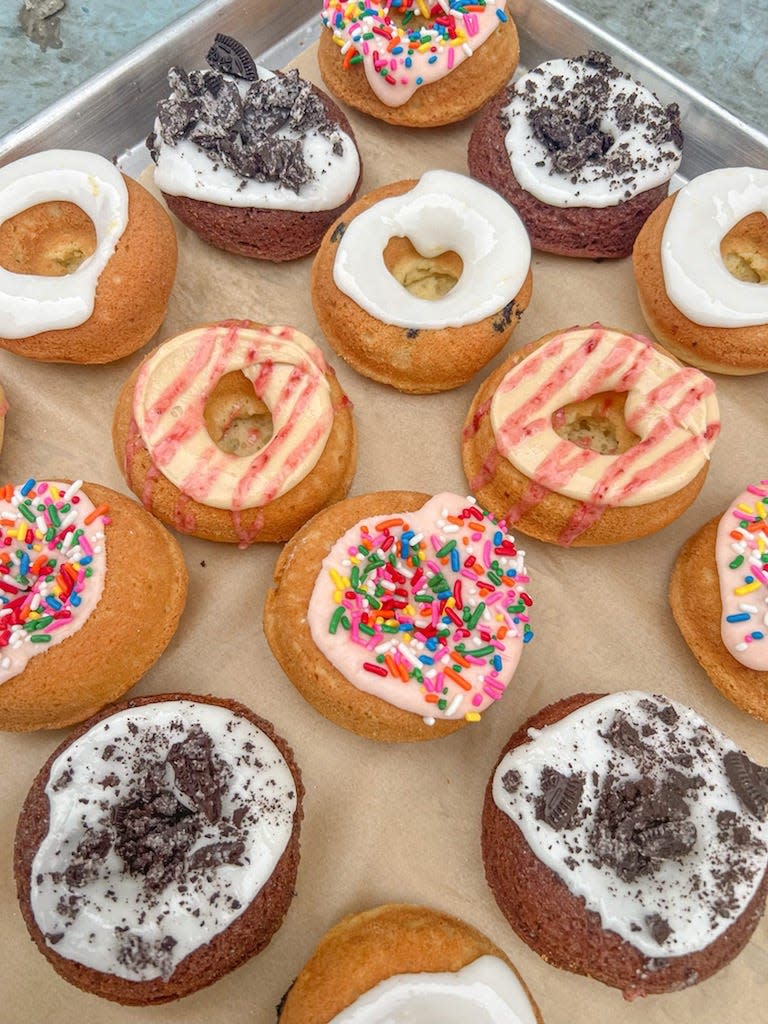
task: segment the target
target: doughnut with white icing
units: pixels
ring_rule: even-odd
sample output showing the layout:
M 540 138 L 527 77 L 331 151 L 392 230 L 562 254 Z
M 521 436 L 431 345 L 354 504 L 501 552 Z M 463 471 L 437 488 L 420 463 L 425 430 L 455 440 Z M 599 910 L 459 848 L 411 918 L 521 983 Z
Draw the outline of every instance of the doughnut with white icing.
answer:
M 175 276 L 177 255 L 175 231 L 165 210 L 142 186 L 122 174 L 111 162 L 96 154 L 72 150 L 52 150 L 31 155 L 0 168 L 0 348 L 40 361 L 96 364 L 117 360 L 137 350 L 155 334 L 163 319 Z
M 312 266 L 312 299 L 318 321 L 334 350 L 363 375 L 411 393 L 432 393 L 461 386 L 504 347 L 531 298 L 530 245 L 526 232 L 514 209 L 490 189 L 464 176 L 443 170 L 431 170 L 417 180 L 401 181 L 375 190 L 357 202 L 330 227 Z
M 621 989 L 626 998 L 678 990 L 702 981 L 727 964 L 746 945 L 763 912 L 768 888 L 768 769 L 753 762 L 734 743 L 690 709 L 659 695 L 630 692 L 609 695 L 581 694 L 557 702 L 530 718 L 508 741 L 488 784 L 483 812 L 482 845 L 487 880 L 500 908 L 518 935 L 549 963 Z
M 21 909 L 32 939 L 62 978 L 88 992 L 128 1005 L 153 1005 L 179 998 L 212 983 L 263 949 L 280 925 L 292 898 L 298 862 L 303 786 L 291 750 L 268 723 L 235 701 L 181 694 L 144 697 L 111 709 L 86 723 L 59 746 L 38 775 L 23 806 L 17 826 L 14 867 Z
M 644 536 L 669 524 L 693 502 L 705 480 L 710 452 L 719 431 L 719 415 L 713 382 L 697 370 L 682 366 L 665 351 L 645 338 L 595 324 L 552 333 L 516 352 L 480 386 L 465 422 L 462 443 L 463 463 L 470 489 L 488 509 L 522 532 L 562 546 L 612 544 Z

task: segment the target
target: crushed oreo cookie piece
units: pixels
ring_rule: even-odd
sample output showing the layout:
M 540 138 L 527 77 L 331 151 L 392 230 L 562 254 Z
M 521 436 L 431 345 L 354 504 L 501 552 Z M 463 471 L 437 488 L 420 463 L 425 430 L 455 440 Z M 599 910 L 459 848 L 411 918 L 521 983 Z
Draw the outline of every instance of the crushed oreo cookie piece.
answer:
M 645 921 L 654 939 L 659 945 L 663 945 L 673 932 L 667 920 L 657 913 L 646 916 Z
M 206 62 L 215 70 L 249 81 L 255 81 L 258 77 L 258 69 L 249 51 L 242 43 L 230 36 L 217 33 L 213 43 L 206 56 Z
M 573 775 L 567 776 L 552 768 L 546 767 L 542 770 L 540 780 L 541 794 L 536 800 L 536 816 L 558 831 L 569 828 L 574 819 L 583 793 L 585 780 L 583 775 Z
M 729 751 L 724 756 L 724 766 L 728 779 L 740 802 L 749 812 L 761 821 L 768 819 L 768 767 L 761 766 L 752 761 L 746 754 L 740 751 Z
M 522 778 L 519 771 L 509 769 L 502 777 L 502 784 L 505 791 L 511 794 L 515 793 L 521 784 Z
M 513 319 L 519 322 L 523 312 L 518 308 L 514 299 L 506 304 L 494 320 L 492 324 L 494 332 L 500 333 L 508 328 Z
M 214 763 L 212 739 L 198 726 L 193 726 L 184 739 L 172 745 L 167 756 L 167 763 L 173 768 L 175 786 L 190 801 L 191 809 L 201 811 L 211 824 L 217 822 L 221 819 L 223 783 L 222 772 Z

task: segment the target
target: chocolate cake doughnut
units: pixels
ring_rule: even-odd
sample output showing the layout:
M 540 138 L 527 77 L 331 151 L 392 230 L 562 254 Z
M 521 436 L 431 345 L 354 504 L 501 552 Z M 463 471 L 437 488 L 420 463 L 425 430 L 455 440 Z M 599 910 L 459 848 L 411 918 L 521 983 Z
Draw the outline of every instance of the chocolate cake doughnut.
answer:
M 323 0 L 322 20 L 326 30 L 321 32 L 317 56 L 323 80 L 332 93 L 349 106 L 391 124 L 422 128 L 451 124 L 472 115 L 511 78 L 519 58 L 519 39 L 514 23 L 506 11 L 506 0 L 480 0 L 467 11 L 459 11 L 456 4 L 437 6 L 421 0 L 402 0 L 397 4 L 390 4 Z
M 745 947 L 763 912 L 768 888 L 768 769 L 754 763 L 735 744 L 690 709 L 659 695 L 632 692 L 609 695 L 581 694 L 555 703 L 529 719 L 507 743 L 487 787 L 483 815 L 482 847 L 487 879 L 500 908 L 520 937 L 549 963 L 621 989 L 626 998 L 678 990 L 704 980 L 731 961 Z
M 169 71 L 170 97 L 159 104 L 155 129 L 146 141 L 156 165 L 154 179 L 172 213 L 208 243 L 235 254 L 277 262 L 296 259 L 316 250 L 327 228 L 354 198 L 362 173 L 354 136 L 345 115 L 327 95 L 293 71 L 275 73 L 256 66 L 245 47 L 229 37 L 219 35 L 207 56 L 210 69 L 188 72 L 176 66 Z
M 28 156 L 0 168 L 0 347 L 28 358 L 50 362 L 96 364 L 117 360 L 139 349 L 155 334 L 163 320 L 175 276 L 177 258 L 176 237 L 169 216 L 153 196 L 100 155 L 72 150 L 52 150 Z
M 663 106 L 653 93 L 619 70 L 608 55 L 591 50 L 586 56 L 544 62 L 494 98 L 476 125 L 469 142 L 468 161 L 471 175 L 496 190 L 518 210 L 535 248 L 561 255 L 591 258 L 621 258 L 629 255 L 642 224 L 667 194 L 669 181 L 680 163 L 682 146 L 678 105 Z
M 16 835 L 14 869 L 22 914 L 35 944 L 63 978 L 83 990 L 127 1005 L 153 1005 L 179 998 L 208 985 L 263 949 L 281 924 L 292 898 L 299 857 L 302 784 L 291 750 L 268 723 L 235 701 L 182 694 L 138 698 L 90 720 L 60 745 L 38 775 L 21 811 Z
M 714 684 L 726 698 L 751 715 L 768 722 L 768 568 L 768 480 L 759 480 L 744 489 L 729 505 L 724 514 L 711 520 L 686 542 L 677 558 L 670 583 L 669 598 L 674 617 L 687 644 Z
M 531 604 L 524 555 L 504 526 L 479 508 L 474 499 L 446 493 L 433 497 L 413 492 L 380 492 L 348 499 L 318 514 L 286 545 L 275 567 L 274 584 L 265 601 L 264 632 L 276 659 L 298 690 L 320 713 L 342 727 L 380 741 L 417 741 L 441 737 L 475 721 L 508 690 L 524 645 L 533 638 L 528 615 Z
M 390 904 L 345 917 L 325 934 L 281 1003 L 278 1024 L 378 1024 L 386 1020 L 417 1020 L 423 1024 L 445 1024 L 446 1020 L 493 1024 L 543 1024 L 542 1018 L 525 985 L 506 954 L 475 929 L 455 917 L 417 905 Z

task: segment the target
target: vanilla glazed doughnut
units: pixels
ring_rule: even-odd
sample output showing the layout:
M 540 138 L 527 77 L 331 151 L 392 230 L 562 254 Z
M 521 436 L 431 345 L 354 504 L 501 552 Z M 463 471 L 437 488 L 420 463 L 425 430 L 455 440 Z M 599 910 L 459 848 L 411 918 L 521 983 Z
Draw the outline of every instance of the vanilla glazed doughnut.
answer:
M 693 502 L 706 477 L 710 452 L 719 432 L 719 414 L 713 382 L 695 369 L 684 367 L 646 338 L 595 324 L 550 334 L 516 352 L 482 384 L 473 401 L 463 429 L 462 450 L 464 469 L 472 491 L 483 505 L 525 534 L 567 547 L 619 543 L 658 531 L 679 516 Z
M 678 105 L 663 106 L 652 92 L 618 69 L 608 55 L 592 50 L 579 58 L 551 60 L 540 65 L 496 96 L 474 128 L 469 144 L 468 161 L 471 175 L 495 189 L 519 211 L 535 248 L 561 255 L 591 258 L 621 258 L 629 255 L 642 224 L 667 194 L 669 181 L 679 165 L 683 146 Z
M 278 262 L 303 257 L 318 248 L 326 229 L 354 198 L 363 172 L 352 129 L 343 113 L 324 92 L 299 77 L 296 70 L 274 73 L 255 64 L 246 48 L 230 37 L 218 35 L 207 57 L 209 69 L 187 72 L 176 66 L 169 71 L 170 96 L 159 104 L 154 130 L 146 141 L 155 164 L 154 179 L 172 213 L 208 243 L 235 254 Z
M 125 384 L 118 399 L 113 426 L 113 450 L 131 488 L 155 516 L 185 534 L 240 545 L 287 540 L 313 513 L 347 494 L 355 466 L 355 435 L 350 403 L 318 348 L 308 337 L 291 327 L 258 325 L 250 321 L 228 320 L 195 328 L 165 342 L 147 357 Z
M 655 211 L 638 237 L 634 247 L 633 264 L 641 309 L 655 336 L 678 358 L 709 372 L 740 375 L 768 371 L 768 170 L 746 167 L 717 169 L 697 177 L 668 199 Z
M 460 174 L 433 169 L 417 180 L 402 181 L 379 188 L 354 204 L 327 232 L 312 268 L 312 299 L 318 321 L 334 350 L 361 374 L 409 393 L 432 393 L 461 386 L 504 347 L 531 298 L 530 244 L 524 228 L 514 209 L 492 191 Z
M 549 963 L 620 989 L 626 998 L 680 990 L 710 977 L 743 950 L 764 911 L 768 881 L 768 769 L 757 764 L 693 710 L 664 697 L 638 692 L 608 694 L 580 694 L 554 703 L 529 719 L 509 740 L 488 783 L 482 819 L 482 848 L 487 880 L 501 910 L 520 938 Z
M 510 79 L 519 59 L 519 40 L 513 21 L 506 12 L 506 0 L 481 0 L 470 5 L 463 0 L 441 0 L 440 9 L 424 0 L 404 0 L 396 4 L 388 4 L 324 0 L 321 18 L 327 31 L 321 31 L 317 57 L 323 80 L 332 93 L 348 105 L 381 120 L 406 127 L 433 127 L 461 121 L 476 111 Z
M 461 1020 L 478 1024 L 542 1024 L 542 1017 L 510 959 L 484 935 L 457 918 L 418 905 L 390 904 L 346 916 L 325 934 L 283 1000 L 278 1015 L 279 1024 L 397 1024 L 417 1020 L 422 1024 L 444 1024 Z
M 320 513 L 287 544 L 275 567 L 273 588 L 266 597 L 264 631 L 277 662 L 302 695 L 323 715 L 346 729 L 382 741 L 416 741 L 442 737 L 481 717 L 508 689 L 523 647 L 532 637 L 525 551 L 517 549 L 512 536 L 471 498 L 445 493 L 432 497 L 414 492 L 381 492 L 351 498 Z
M 184 694 L 138 698 L 93 718 L 60 745 L 39 773 L 22 808 L 16 832 L 14 871 L 23 918 L 34 942 L 61 977 L 85 991 L 128 1005 L 153 1005 L 177 999 L 210 984 L 263 949 L 282 922 L 292 898 L 298 864 L 303 785 L 291 750 L 268 723 L 235 701 Z
M 670 585 L 670 602 L 674 617 L 687 644 L 716 687 L 737 706 L 758 718 L 768 722 L 768 480 L 759 480 L 744 489 L 729 505 L 724 514 L 711 520 L 685 543 L 676 561 Z
M 187 597 L 187 571 L 177 542 L 137 504 L 111 489 L 91 483 L 28 479 L 24 484 L 0 487 L 0 729 L 16 731 L 64 727 L 83 720 L 122 695 L 155 663 L 174 635 Z
M 0 348 L 40 361 L 95 364 L 117 360 L 137 350 L 155 334 L 163 319 L 175 277 L 177 253 L 175 232 L 164 209 L 142 186 L 120 173 L 109 161 L 96 154 L 72 150 L 53 150 L 27 156 L 0 169 Z

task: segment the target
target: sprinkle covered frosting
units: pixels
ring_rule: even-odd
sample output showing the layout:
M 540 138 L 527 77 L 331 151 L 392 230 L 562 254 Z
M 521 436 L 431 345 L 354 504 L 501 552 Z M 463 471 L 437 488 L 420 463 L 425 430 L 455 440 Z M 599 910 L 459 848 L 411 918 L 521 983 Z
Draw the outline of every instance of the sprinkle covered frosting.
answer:
M 724 645 L 742 665 L 760 671 L 768 671 L 768 545 L 768 479 L 764 479 L 747 487 L 731 504 L 719 523 L 716 544 L 716 559 L 720 584 L 722 608 L 721 632 Z
M 0 684 L 23 672 L 29 659 L 78 631 L 97 604 L 103 589 L 106 564 L 104 528 L 110 521 L 106 504 L 96 508 L 83 492 L 81 479 L 70 484 L 30 479 L 21 485 L 0 487 Z
M 431 4 L 424 0 L 393 0 L 388 4 L 324 0 L 321 17 L 325 26 L 332 30 L 334 41 L 339 45 L 345 70 L 362 63 L 370 87 L 382 102 L 393 108 L 404 104 L 420 86 L 439 80 L 469 57 L 507 19 L 505 0 L 444 0 Z
M 436 719 L 464 718 L 476 722 L 484 709 L 502 696 L 517 665 L 523 645 L 533 637 L 529 619 L 530 600 L 524 556 L 503 524 L 477 506 L 474 499 L 439 493 L 417 511 L 380 516 L 359 521 L 336 542 L 326 558 L 310 599 L 308 620 L 313 639 L 324 654 L 353 685 L 400 708 L 423 716 L 429 725 Z

